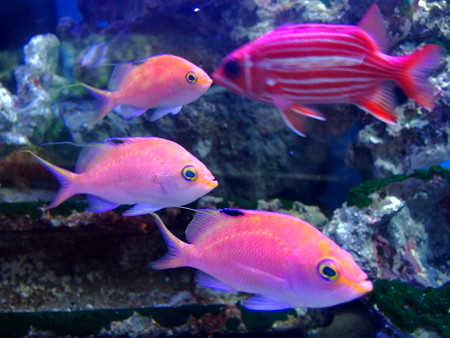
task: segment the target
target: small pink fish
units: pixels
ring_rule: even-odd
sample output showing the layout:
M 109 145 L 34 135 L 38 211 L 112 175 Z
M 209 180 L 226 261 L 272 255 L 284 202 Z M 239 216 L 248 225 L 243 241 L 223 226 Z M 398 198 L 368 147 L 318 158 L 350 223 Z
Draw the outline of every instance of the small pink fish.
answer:
M 153 137 L 130 137 L 126 138 L 110 138 L 101 143 L 87 145 L 80 155 L 76 167 L 75 173 L 58 167 L 31 153 L 42 165 L 55 175 L 61 185 L 59 192 L 48 208 L 54 208 L 72 196 L 78 194 L 87 194 L 89 204 L 88 211 L 101 212 L 113 209 L 123 204 L 135 204 L 135 206 L 125 212 L 124 216 L 130 216 L 143 214 L 168 207 L 181 206 L 194 201 L 214 189 L 218 184 L 206 166 L 179 144 L 165 139 Z
M 83 84 L 97 99 L 99 104 L 96 120 L 103 118 L 107 113 L 113 109 L 126 118 L 133 118 L 142 114 L 151 108 L 156 108 L 152 113 L 150 120 L 153 121 L 169 113 L 176 114 L 181 110 L 182 106 L 196 100 L 208 90 L 212 83 L 211 78 L 200 68 L 188 61 L 180 57 L 168 54 L 154 56 L 137 62 L 117 65 L 109 82 L 109 91 L 99 89 Z
M 376 4 L 373 4 L 358 26 L 345 25 L 315 24 L 284 25 L 237 49 L 225 57 L 213 75 L 214 81 L 234 92 L 258 101 L 276 106 L 290 129 L 304 137 L 304 125 L 305 116 L 325 120 L 324 116 L 310 105 L 317 104 L 346 103 L 354 104 L 386 123 L 397 124 L 391 81 L 395 83 L 411 98 L 421 105 L 432 109 L 434 102 L 435 90 L 427 80 L 427 73 L 439 65 L 443 52 L 440 46 L 429 44 L 410 55 L 397 57 L 385 54 L 386 44 L 386 35 L 381 14 Z
M 187 266 L 202 270 L 197 280 L 201 285 L 225 291 L 240 291 L 258 294 L 242 303 L 245 307 L 256 310 L 276 310 L 295 307 L 322 308 L 346 302 L 359 297 L 372 290 L 372 283 L 367 280 L 367 276 L 359 267 L 349 253 L 341 248 L 311 225 L 295 217 L 279 213 L 251 210 L 243 210 L 221 209 L 221 210 L 199 210 L 186 230 L 187 243 L 183 242 L 171 234 L 158 216 L 153 214 L 157 224 L 169 248 L 168 254 L 150 265 L 156 269 L 163 269 Z

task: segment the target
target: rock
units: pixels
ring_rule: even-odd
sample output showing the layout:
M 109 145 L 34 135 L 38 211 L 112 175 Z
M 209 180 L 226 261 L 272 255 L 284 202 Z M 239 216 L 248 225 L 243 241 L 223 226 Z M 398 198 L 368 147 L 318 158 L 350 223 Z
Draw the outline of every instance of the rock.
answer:
M 364 178 L 389 176 L 395 174 L 408 174 L 418 169 L 445 161 L 450 157 L 450 145 L 447 138 L 450 133 L 450 120 L 448 116 L 448 107 L 450 103 L 450 57 L 447 55 L 444 59 L 441 67 L 432 73 L 429 80 L 437 90 L 437 98 L 434 107 L 431 111 L 418 105 L 411 100 L 397 107 L 396 112 L 399 117 L 399 126 L 391 126 L 372 119 L 359 133 L 358 138 L 350 148 L 346 155 L 348 164 L 362 170 Z M 417 43 L 417 37 L 431 43 L 440 44 L 446 48 L 448 54 L 450 30 L 447 20 L 450 13 L 450 4 L 445 1 L 419 1 L 417 9 L 411 14 L 414 21 L 401 42 L 392 52 L 396 55 L 402 55 L 409 54 L 419 47 Z
M 449 213 L 450 187 L 449 182 L 441 176 L 436 176 L 427 182 L 420 179 L 412 178 L 389 184 L 371 195 L 373 202 L 367 207 L 360 208 L 344 206 L 336 210 L 331 220 L 325 227 L 323 232 L 352 254 L 358 262 L 371 278 L 398 279 L 422 287 L 429 286 L 438 287 L 450 279 L 450 254 L 448 250 L 450 243 Z

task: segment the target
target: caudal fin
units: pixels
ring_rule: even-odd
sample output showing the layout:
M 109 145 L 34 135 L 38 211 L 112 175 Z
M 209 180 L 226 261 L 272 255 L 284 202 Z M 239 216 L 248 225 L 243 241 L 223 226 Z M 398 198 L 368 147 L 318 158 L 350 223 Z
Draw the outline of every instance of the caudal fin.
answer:
M 428 44 L 421 49 L 408 56 L 404 56 L 405 70 L 399 80 L 400 85 L 407 95 L 419 104 L 429 108 L 433 107 L 435 98 L 436 90 L 427 80 L 428 73 L 439 66 L 443 56 L 443 50 L 441 46 Z
M 76 174 L 52 164 L 30 151 L 25 151 L 31 154 L 47 169 L 57 178 L 61 186 L 56 196 L 50 205 L 48 205 L 46 209 L 50 209 L 56 207 L 69 198 L 76 194 L 73 185 L 73 181 L 76 175 Z
M 87 89 L 95 98 L 97 100 L 96 113 L 94 117 L 94 121 L 97 121 L 103 118 L 109 112 L 114 108 L 115 104 L 112 102 L 111 97 L 111 92 L 106 90 L 95 88 L 86 84 L 82 83 L 81 85 Z
M 186 266 L 183 252 L 185 247 L 190 245 L 183 242 L 173 235 L 166 227 L 161 219 L 158 215 L 154 213 L 150 213 L 153 217 L 157 225 L 160 230 L 169 250 L 167 254 L 161 258 L 149 264 L 149 267 L 158 270 L 181 267 Z

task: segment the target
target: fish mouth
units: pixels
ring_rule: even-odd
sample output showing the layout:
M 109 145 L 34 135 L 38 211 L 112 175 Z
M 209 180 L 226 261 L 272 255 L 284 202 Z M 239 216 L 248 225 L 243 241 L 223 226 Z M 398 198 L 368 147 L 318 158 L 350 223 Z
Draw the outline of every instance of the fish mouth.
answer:
M 206 186 L 214 188 L 218 186 L 218 184 L 217 180 L 214 179 L 214 177 L 211 179 L 199 179 L 199 180 L 201 183 L 206 185 Z
M 206 85 L 211 85 L 213 83 L 213 79 L 209 78 L 207 79 L 199 79 L 198 82 L 199 84 Z
M 206 184 L 207 185 L 214 188 L 218 186 L 218 182 L 215 180 L 211 181 L 207 181 L 205 182 Z
M 371 281 L 367 280 L 364 280 L 358 283 L 354 286 L 357 291 L 363 293 L 367 293 L 372 291 L 373 289 L 373 285 Z

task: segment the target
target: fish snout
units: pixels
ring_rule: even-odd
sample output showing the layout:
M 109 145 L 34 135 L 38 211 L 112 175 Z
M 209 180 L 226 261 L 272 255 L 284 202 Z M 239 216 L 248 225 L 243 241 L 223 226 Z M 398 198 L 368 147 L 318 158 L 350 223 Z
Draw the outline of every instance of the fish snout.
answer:
M 367 274 L 361 271 L 361 272 L 358 277 L 354 280 L 354 288 L 357 289 L 355 290 L 364 294 L 369 292 L 373 290 L 373 285 L 371 281 L 368 278 Z
M 212 180 L 206 182 L 207 185 L 214 188 L 218 186 L 218 184 L 217 179 L 216 181 L 214 177 L 212 177 Z
M 199 78 L 197 83 L 207 88 L 208 88 L 212 85 L 213 81 L 210 77 L 206 75 L 207 76 Z
M 215 189 L 218 185 L 218 183 L 214 176 L 211 174 L 200 177 L 199 177 L 198 181 L 202 184 L 211 188 L 211 191 L 214 187 Z

